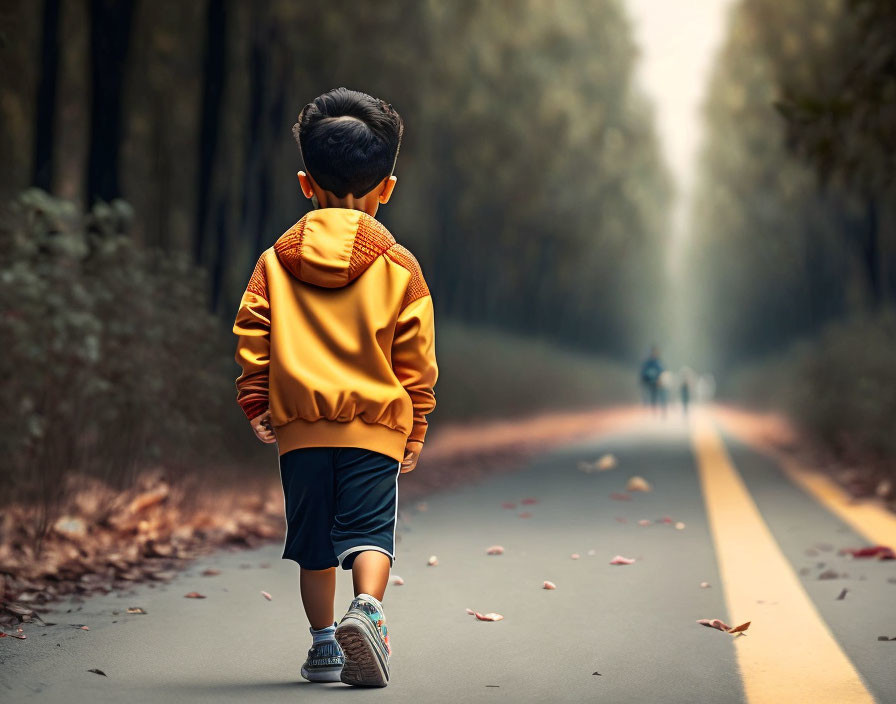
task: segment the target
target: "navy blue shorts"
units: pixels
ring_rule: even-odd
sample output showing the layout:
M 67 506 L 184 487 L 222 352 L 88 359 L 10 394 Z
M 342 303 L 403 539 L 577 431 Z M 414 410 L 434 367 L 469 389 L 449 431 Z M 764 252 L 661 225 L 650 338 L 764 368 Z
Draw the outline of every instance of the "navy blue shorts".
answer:
M 391 565 L 395 558 L 395 531 L 397 516 L 397 490 L 400 462 L 377 452 L 355 448 L 315 447 L 292 450 L 280 456 L 280 473 L 284 492 L 287 529 L 282 558 L 293 560 L 305 569 L 321 570 L 340 565 L 346 570 L 350 569 L 357 554 L 364 550 L 376 550 L 389 555 Z

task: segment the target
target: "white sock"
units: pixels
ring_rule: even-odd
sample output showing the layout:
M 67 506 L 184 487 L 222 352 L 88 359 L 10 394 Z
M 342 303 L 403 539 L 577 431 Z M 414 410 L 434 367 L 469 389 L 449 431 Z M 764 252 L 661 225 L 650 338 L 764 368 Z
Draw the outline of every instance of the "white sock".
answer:
M 359 593 L 356 598 L 359 598 L 367 600 L 371 602 L 382 612 L 383 610 L 382 603 L 377 599 L 371 595 L 366 593 Z
M 310 628 L 309 629 L 313 637 L 313 645 L 335 639 L 334 637 L 336 626 L 335 621 L 333 625 L 317 630 Z

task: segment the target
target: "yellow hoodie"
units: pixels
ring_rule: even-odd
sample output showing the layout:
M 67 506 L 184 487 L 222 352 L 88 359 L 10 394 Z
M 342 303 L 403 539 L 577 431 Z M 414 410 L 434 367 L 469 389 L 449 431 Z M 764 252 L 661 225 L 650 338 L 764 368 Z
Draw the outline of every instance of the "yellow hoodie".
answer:
M 280 454 L 302 447 L 355 447 L 373 450 L 401 461 L 408 439 L 423 442 L 427 426 L 425 415 L 435 407 L 433 388 L 437 379 L 432 301 L 417 260 L 375 218 L 355 209 L 328 208 L 311 211 L 260 256 L 243 296 L 233 329 L 238 338 L 236 358 L 243 372 L 236 381 L 237 400 L 250 420 L 269 408 Z

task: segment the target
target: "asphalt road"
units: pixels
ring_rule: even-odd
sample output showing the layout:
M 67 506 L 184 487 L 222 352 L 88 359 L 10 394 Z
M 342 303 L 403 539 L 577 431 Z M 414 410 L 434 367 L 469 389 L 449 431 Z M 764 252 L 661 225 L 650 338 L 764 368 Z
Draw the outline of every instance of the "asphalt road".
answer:
M 310 640 L 299 599 L 295 565 L 279 559 L 279 545 L 205 558 L 170 584 L 64 604 L 47 618 L 58 626 L 28 626 L 28 640 L 0 639 L 0 699 L 4 702 L 236 702 L 353 701 L 428 702 L 623 702 L 896 701 L 896 641 L 879 641 L 878 636 L 896 637 L 896 561 L 854 561 L 837 553 L 838 548 L 868 545 L 870 536 L 792 482 L 773 461 L 725 436 L 729 468 L 696 441 L 696 429 L 678 419 L 645 421 L 638 426 L 541 454 L 520 471 L 427 498 L 426 505 L 402 505 L 397 559 L 393 569 L 406 583 L 388 588 L 385 601 L 393 649 L 391 685 L 383 690 L 356 690 L 340 684 L 306 684 L 298 674 Z M 753 622 L 746 635 L 737 637 L 696 624 L 702 618 L 745 617 Z M 613 497 L 633 474 L 644 477 L 654 488 L 623 501 Z M 610 471 L 585 473 L 577 466 L 607 453 L 616 456 L 619 465 Z M 340 572 L 336 611 L 350 602 L 350 577 Z M 464 609 L 504 614 L 504 621 L 480 622 Z M 636 559 L 632 565 L 609 565 L 616 554 Z M 487 556 L 487 546 L 503 545 L 504 555 Z M 147 610 L 145 616 L 124 613 L 132 605 Z M 217 577 L 200 576 L 208 566 L 222 571 Z M 208 596 L 204 600 L 183 598 L 191 590 Z M 735 485 L 714 484 L 716 476 L 739 482 Z M 838 573 L 834 579 L 818 579 L 827 569 Z M 544 579 L 556 583 L 556 590 L 542 589 Z M 874 536 L 891 526 L 884 517 Z M 438 556 L 438 566 L 426 566 L 429 555 Z

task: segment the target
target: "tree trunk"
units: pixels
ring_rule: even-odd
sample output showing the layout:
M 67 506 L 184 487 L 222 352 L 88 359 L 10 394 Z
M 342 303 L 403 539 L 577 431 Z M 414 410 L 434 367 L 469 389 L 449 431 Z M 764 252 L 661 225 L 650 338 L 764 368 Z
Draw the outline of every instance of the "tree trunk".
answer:
M 87 180 L 87 199 L 89 207 L 97 200 L 109 201 L 120 195 L 118 159 L 122 128 L 122 101 L 123 85 L 134 6 L 133 0 L 93 0 L 91 4 L 91 67 L 92 87 L 90 144 Z
M 46 191 L 51 191 L 53 176 L 53 164 L 54 122 L 57 100 L 57 81 L 59 50 L 59 43 L 58 39 L 60 6 L 59 0 L 45 0 L 42 26 L 40 76 L 37 98 L 32 184 Z
M 200 124 L 200 140 L 197 197 L 196 228 L 194 244 L 194 262 L 201 266 L 206 260 L 208 232 L 211 226 L 209 208 L 212 185 L 212 175 L 218 142 L 219 126 L 221 122 L 221 110 L 226 78 L 227 25 L 225 0 L 210 0 L 206 15 L 206 31 L 203 64 L 203 89 Z

